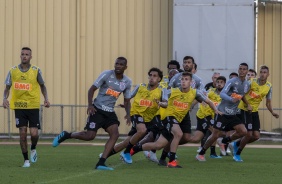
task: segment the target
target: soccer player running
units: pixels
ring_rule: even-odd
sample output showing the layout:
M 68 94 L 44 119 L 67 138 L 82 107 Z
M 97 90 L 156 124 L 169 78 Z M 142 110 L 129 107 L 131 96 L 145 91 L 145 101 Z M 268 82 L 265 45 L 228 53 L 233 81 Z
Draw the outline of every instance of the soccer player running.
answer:
M 210 126 L 211 127 L 212 127 L 214 123 L 214 112 L 207 104 L 203 103 L 201 103 L 199 107 L 199 109 L 196 114 L 197 120 L 197 127 L 193 137 L 192 135 L 190 142 L 197 143 L 201 141 L 202 140 L 201 146 L 203 146 L 206 140 L 206 139 L 203 140 L 204 136 L 208 138 L 211 134 Z M 218 105 L 221 101 L 220 93 L 224 87 L 226 82 L 226 78 L 223 76 L 218 76 L 215 83 L 216 88 L 210 88 L 207 92 L 207 96 L 214 104 L 217 108 Z M 216 154 L 215 147 L 215 143 L 212 143 L 214 144 L 210 147 L 211 151 L 210 154 L 210 158 L 222 158 Z
M 31 64 L 30 61 L 32 58 L 32 50 L 28 47 L 23 47 L 21 51 L 21 63 L 18 65 L 11 68 L 7 76 L 5 81 L 6 87 L 4 91 L 3 100 L 3 104 L 4 108 L 10 108 L 15 110 L 16 127 L 19 128 L 21 150 L 24 158 L 24 163 L 22 167 L 30 167 L 30 162 L 36 162 L 38 157 L 36 150 L 36 146 L 39 138 L 38 131 L 40 128 L 39 112 L 40 106 L 40 90 L 44 97 L 44 106 L 48 108 L 50 104 L 48 100 L 47 90 L 43 79 L 41 71 L 38 67 Z M 31 138 L 31 148 L 30 160 L 29 162 L 28 154 L 27 131 L 27 127 L 29 127 Z M 11 88 L 11 102 L 9 103 L 8 99 L 10 91 Z
M 272 85 L 267 79 L 269 75 L 269 68 L 263 64 L 260 68 L 259 78 L 250 79 L 251 83 L 251 87 L 249 92 L 245 96 L 246 100 L 245 103 L 241 101 L 238 107 L 241 111 L 240 114 L 242 119 L 244 120 L 245 126 L 248 132 L 242 139 L 236 142 L 229 143 L 233 150 L 233 159 L 237 162 L 242 162 L 241 155 L 240 157 L 242 151 L 246 145 L 255 141 L 260 138 L 260 121 L 258 111 L 259 105 L 265 96 L 266 100 L 266 106 L 269 111 L 275 118 L 279 118 L 279 115 L 273 111 L 271 102 L 272 94 Z
M 240 77 L 230 79 L 226 84 L 223 90 L 221 91 L 220 96 L 222 100 L 218 107 L 219 111 L 223 112 L 223 115 L 217 115 L 215 118 L 214 128 L 212 133 L 203 147 L 200 152 L 196 155 L 196 159 L 200 161 L 206 161 L 204 154 L 209 147 L 216 141 L 223 131 L 227 131 L 233 129 L 236 131 L 233 134 L 222 139 L 222 143 L 225 144 L 242 137 L 246 135 L 247 133 L 244 123 L 237 115 L 237 109 L 240 101 L 245 94 L 249 91 L 250 87 L 250 83 L 246 79 L 246 75 L 248 71 L 248 65 L 245 63 L 240 63 L 238 73 Z
M 131 98 L 135 97 L 132 105 L 130 114 L 131 116 L 132 127 L 129 133 L 127 138 L 122 142 L 116 145 L 115 146 L 109 156 L 110 156 L 120 151 L 125 148 L 125 150 L 121 153 L 121 157 L 125 163 L 130 164 L 132 163 L 132 160 L 130 152 L 131 148 L 150 131 L 153 131 L 154 133 L 154 138 L 158 132 L 154 132 L 154 129 L 156 126 L 156 122 L 161 122 L 158 114 L 159 106 L 156 100 L 159 101 L 167 100 L 164 89 L 160 86 L 159 87 L 159 82 L 162 80 L 163 74 L 161 70 L 157 68 L 151 68 L 148 72 L 148 78 L 149 80 L 147 85 L 143 83 L 139 85 L 133 90 L 131 94 Z
M 88 116 L 87 122 L 85 127 L 86 131 L 68 133 L 66 130 L 53 139 L 53 147 L 57 147 L 61 143 L 67 139 L 73 138 L 81 140 L 89 141 L 94 139 L 97 133 L 98 129 L 102 128 L 109 134 L 109 138 L 105 146 L 102 156 L 97 163 L 95 168 L 99 170 L 113 170 L 113 168 L 105 166 L 106 159 L 112 150 L 119 136 L 118 127 L 120 123 L 114 110 L 114 107 L 117 100 L 122 92 L 124 96 L 124 105 L 126 113 L 125 117 L 127 125 L 130 125 L 130 90 L 132 81 L 123 73 L 127 68 L 127 59 L 123 57 L 118 57 L 115 61 L 114 70 L 107 70 L 101 73 L 100 75 L 93 84 L 88 91 L 88 106 L 87 110 Z M 94 93 L 100 87 L 97 97 L 92 101 Z
M 133 147 L 134 152 L 137 152 L 145 150 L 150 150 L 154 149 L 159 150 L 163 148 L 171 142 L 170 147 L 170 158 L 167 167 L 174 168 L 182 168 L 178 164 L 175 158 L 176 152 L 180 141 L 183 136 L 183 132 L 186 132 L 188 127 L 187 124 L 191 120 L 187 118 L 187 114 L 193 101 L 196 99 L 200 101 L 204 101 L 217 113 L 218 113 L 217 109 L 211 101 L 199 90 L 193 89 L 190 87 L 192 80 L 192 74 L 188 72 L 183 72 L 181 79 L 181 88 L 171 88 L 168 92 L 169 98 L 167 103 L 167 107 L 165 113 L 165 117 L 163 120 L 164 128 L 160 136 L 156 142 L 148 143 L 141 145 L 137 145 Z M 161 157 L 166 157 L 167 153 L 163 152 Z M 163 101 L 159 103 L 164 103 Z

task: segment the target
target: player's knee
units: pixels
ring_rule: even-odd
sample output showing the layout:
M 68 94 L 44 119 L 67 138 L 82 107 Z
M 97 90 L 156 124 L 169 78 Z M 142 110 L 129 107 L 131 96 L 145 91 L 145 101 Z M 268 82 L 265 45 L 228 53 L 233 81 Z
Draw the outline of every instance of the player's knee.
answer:
M 239 129 L 241 130 L 238 132 L 240 136 L 240 137 L 247 136 L 247 132 L 248 133 L 246 129 L 245 128 L 241 128 L 243 129 Z

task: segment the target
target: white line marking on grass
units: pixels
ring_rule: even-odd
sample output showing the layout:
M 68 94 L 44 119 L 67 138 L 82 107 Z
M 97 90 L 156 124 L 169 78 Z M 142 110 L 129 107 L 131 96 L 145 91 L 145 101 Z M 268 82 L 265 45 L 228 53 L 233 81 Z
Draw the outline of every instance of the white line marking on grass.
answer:
M 75 178 L 82 177 L 89 175 L 94 174 L 101 172 L 111 172 L 113 171 L 98 170 L 94 169 L 94 171 L 90 171 L 86 173 L 83 173 L 79 174 L 66 177 L 58 179 L 48 181 L 40 182 L 39 182 L 40 184 L 55 183 L 57 182 L 66 180 Z M 121 166 L 122 165 L 127 164 L 125 163 L 122 161 L 122 162 L 116 165 L 115 165 L 111 167 L 115 169 Z M 140 159 L 135 160 L 137 161 L 146 160 L 144 159 L 146 158 L 142 158 Z

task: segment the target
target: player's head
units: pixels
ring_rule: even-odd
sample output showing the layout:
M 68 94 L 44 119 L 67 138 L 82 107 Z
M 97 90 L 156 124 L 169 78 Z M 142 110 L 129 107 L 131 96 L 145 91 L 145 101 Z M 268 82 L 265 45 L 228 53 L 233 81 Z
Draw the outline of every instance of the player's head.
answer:
M 219 76 L 218 78 L 217 76 L 216 83 L 216 88 L 220 91 L 223 89 L 226 83 L 226 78 L 223 76 Z
M 163 72 L 159 69 L 154 67 L 150 69 L 148 73 L 149 85 L 152 86 L 158 85 L 158 83 L 162 80 L 163 74 Z
M 170 60 L 172 61 L 169 61 L 167 65 L 168 72 L 168 74 L 170 70 L 175 69 L 180 69 L 180 65 L 178 61 L 174 60 Z
M 259 76 L 260 80 L 267 80 L 267 79 L 269 75 L 269 69 L 266 65 L 262 65 L 261 67 L 260 65 L 260 72 Z
M 189 89 L 191 84 L 192 78 L 192 73 L 188 72 L 183 72 L 181 78 L 181 88 L 184 89 Z
M 256 78 L 257 73 L 256 72 L 254 69 L 249 69 L 247 74 L 246 79 L 249 80 L 252 78 Z
M 217 84 L 216 83 L 217 78 L 221 75 L 220 74 L 219 72 L 214 72 L 212 76 L 212 77 L 213 84 Z
M 197 64 L 195 63 L 193 65 L 192 72 L 194 75 L 197 71 Z
M 239 77 L 245 78 L 248 72 L 248 64 L 246 63 L 241 63 L 239 66 L 238 73 Z
M 183 59 L 183 67 L 184 71 L 188 72 L 192 72 L 193 66 L 193 65 L 195 62 L 193 57 L 191 56 L 185 56 Z
M 127 59 L 124 57 L 118 57 L 115 61 L 115 73 L 118 74 L 123 74 L 124 72 L 127 68 Z
M 32 50 L 28 47 L 23 47 L 21 50 L 21 54 L 20 59 L 21 57 L 21 63 L 24 64 L 29 64 L 31 59 L 32 59 Z
M 230 72 L 229 79 L 235 78 L 233 77 L 238 77 L 238 73 L 234 72 L 232 72 L 231 74 Z
M 180 72 L 176 69 L 173 69 L 169 71 L 168 76 L 169 80 L 176 74 Z

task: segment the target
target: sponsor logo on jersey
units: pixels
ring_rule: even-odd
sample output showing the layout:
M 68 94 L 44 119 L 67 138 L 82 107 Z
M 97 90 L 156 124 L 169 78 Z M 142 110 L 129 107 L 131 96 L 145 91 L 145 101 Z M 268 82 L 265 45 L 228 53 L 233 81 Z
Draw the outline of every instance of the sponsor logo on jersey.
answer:
M 187 109 L 188 107 L 188 103 L 180 102 L 175 100 L 172 102 L 174 103 L 172 104 L 178 108 L 183 109 Z
M 15 109 L 16 108 L 27 108 L 28 107 L 27 102 L 14 102 Z
M 15 82 L 14 84 L 14 88 L 15 90 L 19 90 L 30 91 L 32 88 L 32 84 L 27 83 L 23 83 Z
M 106 92 L 106 94 L 112 96 L 116 98 L 118 98 L 120 94 L 121 93 L 112 89 L 108 88 Z
M 249 93 L 250 97 L 253 98 L 259 98 L 260 96 L 260 95 L 251 90 Z
M 139 101 L 139 105 L 142 106 L 151 107 L 152 105 L 152 101 L 144 99 L 142 99 Z
M 231 96 L 232 98 L 240 100 L 242 99 L 242 95 L 234 93 L 232 93 Z

